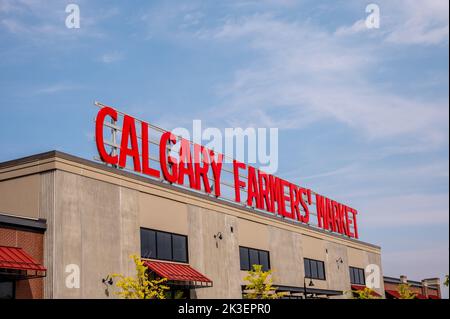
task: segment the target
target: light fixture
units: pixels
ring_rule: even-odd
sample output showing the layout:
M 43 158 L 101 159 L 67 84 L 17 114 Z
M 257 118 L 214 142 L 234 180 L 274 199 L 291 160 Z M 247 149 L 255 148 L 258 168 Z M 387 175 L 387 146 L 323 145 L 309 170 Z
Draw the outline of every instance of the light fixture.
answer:
M 303 292 L 304 294 L 304 299 L 307 299 L 307 294 L 306 281 L 306 277 L 304 277 L 304 288 L 303 286 L 304 290 Z M 314 287 L 314 284 L 311 278 L 309 278 L 310 280 L 308 284 L 308 287 Z
M 102 283 L 106 285 L 113 285 L 113 278 L 109 275 L 107 275 L 107 277 L 102 279 Z
M 214 239 L 216 240 L 216 248 L 218 248 L 218 240 L 222 240 L 223 236 L 221 232 L 218 232 L 218 233 L 214 235 Z
M 343 260 L 340 256 L 336 261 L 336 262 L 338 269 L 340 268 L 340 264 L 343 264 Z

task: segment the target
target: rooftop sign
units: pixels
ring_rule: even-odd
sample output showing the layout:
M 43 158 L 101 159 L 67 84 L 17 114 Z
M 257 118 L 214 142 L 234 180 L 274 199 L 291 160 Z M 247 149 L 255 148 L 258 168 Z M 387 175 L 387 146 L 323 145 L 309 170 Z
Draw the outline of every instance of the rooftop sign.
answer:
M 197 144 L 150 124 L 123 113 L 111 107 L 95 102 L 100 107 L 95 122 L 95 139 L 101 162 L 130 171 L 197 192 L 201 192 L 225 201 L 231 201 L 280 218 L 316 227 L 352 238 L 358 238 L 357 211 L 350 207 L 332 200 L 310 190 L 236 160 L 228 163 L 224 161 L 224 155 Z M 108 133 L 111 139 L 104 139 Z

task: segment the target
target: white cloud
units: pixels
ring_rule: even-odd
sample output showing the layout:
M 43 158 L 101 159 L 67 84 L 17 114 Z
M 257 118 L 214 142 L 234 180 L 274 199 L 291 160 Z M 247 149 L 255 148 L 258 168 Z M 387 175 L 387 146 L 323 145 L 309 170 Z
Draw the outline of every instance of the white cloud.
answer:
M 387 41 L 400 44 L 417 44 L 432 45 L 439 44 L 443 42 L 448 42 L 449 32 L 449 2 L 446 0 L 430 0 L 424 1 L 404 0 L 397 3 L 394 9 L 399 15 L 399 19 L 396 24 L 394 30 L 387 36 Z
M 80 8 L 80 17 L 81 27 L 78 29 L 68 29 L 65 23 L 68 13 L 65 12 L 66 5 L 71 1 L 43 0 L 0 0 L 0 26 L 15 36 L 24 38 L 30 43 L 42 44 L 42 42 L 56 42 L 60 40 L 77 40 L 81 37 L 98 38 L 105 37 L 104 33 L 99 30 L 98 25 L 103 21 L 111 18 L 115 16 L 119 13 L 117 8 L 111 6 L 104 10 L 99 9 L 95 10 L 84 0 L 78 0 L 77 4 Z
M 221 87 L 219 92 L 227 102 L 210 113 L 239 121 L 243 127 L 260 120 L 258 126 L 267 126 L 268 122 L 284 128 L 298 128 L 320 120 L 333 119 L 354 129 L 370 139 L 405 137 L 410 146 L 425 145 L 437 147 L 448 141 L 448 100 L 440 101 L 422 100 L 386 92 L 368 81 L 368 75 L 381 64 L 376 53 L 379 47 L 362 44 L 352 45 L 340 41 L 340 38 L 306 24 L 278 20 L 269 15 L 255 15 L 241 19 L 227 21 L 221 28 L 202 32 L 199 37 L 231 42 L 235 45 L 247 46 L 255 51 L 256 59 L 247 67 L 236 71 L 232 82 Z M 242 109 L 251 109 L 253 112 L 241 112 Z
M 380 8 L 381 27 L 375 32 L 369 31 L 365 26 L 365 20 L 361 19 L 349 26 L 342 26 L 337 29 L 335 34 L 339 36 L 353 36 L 365 32 L 366 35 L 377 36 L 383 39 L 387 42 L 400 45 L 439 45 L 443 43 L 448 43 L 449 31 L 449 2 L 446 0 L 429 0 L 425 1 L 409 0 L 405 0 L 389 1 L 381 0 L 377 2 Z M 355 6 L 355 2 L 351 2 L 351 5 Z
M 335 35 L 340 36 L 347 36 L 357 34 L 361 32 L 366 31 L 369 29 L 366 27 L 365 20 L 357 20 L 353 25 L 349 26 L 344 26 L 340 27 L 336 30 Z
M 115 52 L 111 52 L 103 54 L 100 58 L 100 61 L 106 64 L 117 62 L 123 59 L 123 54 L 117 51 L 113 51 Z
M 52 94 L 61 92 L 65 91 L 69 91 L 74 90 L 81 88 L 81 87 L 77 85 L 73 85 L 69 84 L 60 83 L 58 84 L 51 85 L 44 87 L 42 87 L 36 90 L 35 93 L 38 94 Z

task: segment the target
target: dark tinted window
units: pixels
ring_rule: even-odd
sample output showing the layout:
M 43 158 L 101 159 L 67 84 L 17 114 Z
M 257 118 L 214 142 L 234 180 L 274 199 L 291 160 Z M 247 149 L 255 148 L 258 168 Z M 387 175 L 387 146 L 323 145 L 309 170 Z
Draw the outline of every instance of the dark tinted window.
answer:
M 158 231 L 141 228 L 140 234 L 141 236 L 141 257 L 144 258 L 157 259 L 181 262 L 188 262 L 188 256 L 187 237 L 182 235 L 173 234 L 165 232 Z
M 364 269 L 354 267 L 350 267 L 350 280 L 352 284 L 363 285 L 365 285 L 365 276 Z
M 311 277 L 314 278 L 318 278 L 317 262 L 312 260 L 310 261 L 311 267 Z
M 141 229 L 141 256 L 144 258 L 156 258 L 156 233 L 153 231 L 149 230 Z
M 261 265 L 264 272 L 270 269 L 270 263 L 269 252 L 250 248 L 243 247 L 239 247 L 240 255 L 240 262 L 241 270 L 251 270 L 253 267 L 253 265 Z
M 11 281 L 6 281 L 4 282 L 0 282 L 0 299 L 14 299 L 14 288 L 15 282 Z
M 306 259 L 304 260 L 305 270 L 305 277 L 310 278 L 311 276 L 311 267 L 310 263 L 308 259 Z
M 325 279 L 324 268 L 323 263 L 321 262 L 317 262 L 317 268 L 318 278 L 321 279 Z
M 304 260 L 305 270 L 305 277 L 313 279 L 325 280 L 326 279 L 325 274 L 324 262 L 305 258 Z
M 240 253 L 240 269 L 243 270 L 249 270 L 250 268 L 249 255 L 248 248 L 243 247 L 239 247 Z
M 249 249 L 250 262 L 250 266 L 253 267 L 253 265 L 259 265 L 259 256 L 258 251 L 253 249 Z
M 259 251 L 259 261 L 262 266 L 262 270 L 264 271 L 268 271 L 270 268 L 269 257 L 269 253 L 266 251 Z
M 157 258 L 160 259 L 171 260 L 172 258 L 171 235 L 168 233 L 158 232 L 157 235 Z
M 185 236 L 176 235 L 172 235 L 173 253 L 173 260 L 176 261 L 183 262 L 187 262 L 187 241 Z

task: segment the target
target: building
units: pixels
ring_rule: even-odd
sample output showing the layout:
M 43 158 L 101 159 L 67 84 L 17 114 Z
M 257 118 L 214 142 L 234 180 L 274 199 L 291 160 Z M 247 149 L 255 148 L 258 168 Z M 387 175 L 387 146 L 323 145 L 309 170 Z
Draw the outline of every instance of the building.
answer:
M 439 278 L 434 278 L 424 279 L 421 281 L 416 281 L 408 280 L 406 276 L 402 275 L 400 278 L 384 277 L 384 281 L 385 293 L 387 299 L 400 299 L 399 288 L 400 284 L 405 284 L 409 285 L 409 289 L 416 295 L 415 298 L 418 299 L 441 299 L 440 280 Z
M 274 270 L 274 283 L 279 289 L 290 293 L 289 298 L 302 298 L 306 289 L 307 297 L 347 298 L 349 291 L 365 284 L 365 268 L 369 265 L 377 265 L 381 271 L 381 247 L 338 234 L 262 213 L 256 210 L 141 176 L 123 170 L 55 151 L 0 163 L 0 290 L 2 295 L 18 298 L 106 298 L 115 296 L 107 292 L 113 288 L 106 283 L 108 273 L 134 274 L 134 265 L 128 256 L 139 253 L 148 261 L 147 265 L 154 273 L 168 278 L 172 288 L 191 298 L 242 298 L 245 283 L 243 279 L 251 264 L 257 263 Z M 376 293 L 383 296 L 384 288 L 382 283 Z M 79 288 L 75 276 L 79 274 Z

